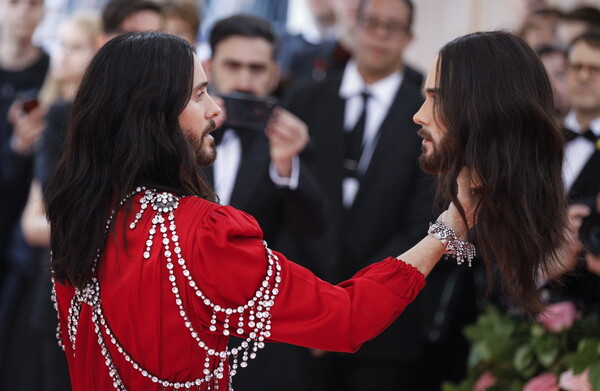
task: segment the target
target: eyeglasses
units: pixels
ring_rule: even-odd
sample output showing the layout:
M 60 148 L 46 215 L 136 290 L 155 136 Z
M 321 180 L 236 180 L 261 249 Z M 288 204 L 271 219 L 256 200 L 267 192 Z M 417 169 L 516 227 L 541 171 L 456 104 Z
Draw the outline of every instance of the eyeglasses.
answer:
M 572 74 L 579 74 L 584 70 L 588 73 L 590 78 L 596 78 L 600 77 L 600 66 L 594 65 L 590 65 L 577 63 L 567 64 L 567 71 Z
M 362 14 L 358 16 L 357 22 L 359 26 L 370 32 L 375 32 L 380 29 L 387 34 L 393 36 L 398 36 L 409 31 L 405 23 L 392 21 L 390 22 L 386 22 L 379 20 L 376 18 Z

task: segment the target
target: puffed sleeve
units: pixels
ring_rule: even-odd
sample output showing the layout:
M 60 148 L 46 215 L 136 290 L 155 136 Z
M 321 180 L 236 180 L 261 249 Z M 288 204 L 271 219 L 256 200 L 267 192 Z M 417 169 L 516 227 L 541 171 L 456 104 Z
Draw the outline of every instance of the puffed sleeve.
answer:
M 352 278 L 337 285 L 330 284 L 318 278 L 308 270 L 286 259 L 284 255 L 273 251 L 275 262 L 279 264 L 281 279 L 271 312 L 271 327 L 270 340 L 326 350 L 350 352 L 356 351 L 364 342 L 375 337 L 394 321 L 425 285 L 424 276 L 417 269 L 394 258 L 387 258 L 360 271 Z M 220 207 L 210 214 L 196 232 L 195 273 L 201 273 L 204 293 L 221 306 L 236 307 L 245 303 L 255 295 L 265 278 L 268 266 L 267 252 L 262 241 L 262 232 L 253 217 L 230 207 Z

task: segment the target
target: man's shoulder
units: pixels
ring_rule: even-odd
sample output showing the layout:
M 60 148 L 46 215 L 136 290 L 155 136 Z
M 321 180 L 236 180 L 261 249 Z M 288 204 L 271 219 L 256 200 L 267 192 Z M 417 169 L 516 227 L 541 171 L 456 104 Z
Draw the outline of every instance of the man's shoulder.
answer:
M 206 229 L 213 229 L 217 228 L 227 230 L 232 228 L 245 230 L 256 230 L 260 233 L 260 229 L 254 217 L 247 213 L 231 206 L 221 205 L 215 202 L 207 200 L 203 198 L 194 196 L 187 196 L 180 198 L 179 214 L 176 218 L 180 224 L 184 224 L 189 230 Z
M 414 83 L 410 81 L 405 79 L 398 88 L 396 98 L 397 100 L 400 99 L 408 100 L 419 103 L 419 106 L 425 100 L 420 89 Z
M 204 213 L 208 214 L 222 206 L 217 203 L 198 196 L 190 195 L 191 196 L 179 197 L 180 205 L 181 210 L 185 212 L 194 213 Z
M 339 96 L 339 90 L 342 78 L 342 73 L 335 73 L 320 81 L 308 80 L 300 82 L 287 94 L 286 102 L 292 106 L 300 101 L 303 104 L 310 102 L 311 107 L 315 103 L 330 100 Z

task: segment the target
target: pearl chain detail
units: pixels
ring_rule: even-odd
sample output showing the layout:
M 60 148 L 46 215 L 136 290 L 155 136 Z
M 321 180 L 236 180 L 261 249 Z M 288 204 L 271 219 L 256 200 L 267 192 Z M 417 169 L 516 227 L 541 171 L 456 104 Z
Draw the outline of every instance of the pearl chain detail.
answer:
M 149 258 L 155 235 L 162 236 L 162 244 L 173 295 L 181 317 L 192 338 L 199 347 L 205 351 L 204 376 L 190 381 L 180 382 L 172 382 L 154 375 L 132 358 L 119 342 L 105 318 L 100 299 L 100 286 L 96 276 L 82 289 L 77 289 L 70 305 L 67 326 L 68 335 L 75 355 L 76 337 L 82 303 L 90 305 L 93 309 L 91 319 L 94 324 L 98 342 L 115 389 L 122 391 L 127 389 L 119 376 L 106 342 L 106 338 L 133 368 L 145 377 L 165 388 L 184 389 L 195 387 L 200 390 L 201 385 L 206 384 L 207 389 L 219 390 L 218 382 L 225 376 L 225 365 L 230 365 L 228 388 L 232 391 L 232 379 L 239 367 L 246 367 L 249 359 L 255 359 L 258 350 L 264 347 L 264 341 L 270 337 L 271 323 L 270 312 L 275 302 L 281 280 L 281 267 L 276 256 L 263 240 L 268 263 L 266 275 L 253 297 L 244 304 L 231 308 L 223 307 L 211 301 L 201 290 L 188 269 L 180 247 L 176 229 L 174 211 L 179 205 L 179 197 L 169 193 L 160 193 L 141 186 L 126 196 L 115 208 L 106 223 L 106 235 L 118 210 L 134 195 L 143 191 L 144 195 L 140 198 L 140 208 L 129 228 L 134 230 L 148 207 L 155 211 L 143 256 L 144 260 Z M 238 335 L 247 335 L 240 345 L 231 349 L 217 350 L 210 347 L 202 340 L 190 320 L 184 307 L 175 273 L 175 264 L 180 267 L 182 276 L 199 300 L 212 310 L 209 331 L 217 333 L 217 319 L 221 318 L 223 326 L 222 335 L 227 336 L 231 335 L 230 326 L 231 318 L 238 317 L 235 330 Z M 53 279 L 52 299 L 58 314 L 58 304 L 56 298 L 55 282 Z M 101 252 L 98 248 L 92 273 L 95 275 Z M 60 323 L 56 333 L 61 349 L 65 349 L 61 338 Z M 218 361 L 217 367 L 211 370 L 211 356 Z

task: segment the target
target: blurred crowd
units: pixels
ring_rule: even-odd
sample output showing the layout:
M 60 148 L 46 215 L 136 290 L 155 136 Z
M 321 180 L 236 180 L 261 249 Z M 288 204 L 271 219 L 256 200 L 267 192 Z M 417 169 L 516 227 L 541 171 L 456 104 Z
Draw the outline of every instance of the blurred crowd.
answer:
M 425 235 L 432 215 L 434 180 L 420 171 L 417 160 L 422 148 L 413 116 L 423 102 L 423 74 L 404 62 L 402 55 L 413 39 L 413 19 L 418 7 L 409 0 L 305 0 L 314 22 L 300 34 L 285 32 L 285 2 L 258 1 L 232 15 L 223 2 L 184 0 L 113 0 L 96 4 L 96 8 L 72 13 L 59 26 L 51 55 L 33 43 L 33 36 L 44 15 L 44 0 L 0 0 L 0 368 L 3 390 L 70 390 L 66 360 L 55 339 L 57 317 L 50 300 L 49 250 L 50 232 L 43 201 L 44 189 L 60 157 L 72 105 L 88 61 L 101 46 L 115 36 L 134 31 L 162 31 L 175 34 L 195 45 L 208 77 L 210 92 L 224 109 L 214 132 L 218 157 L 214 166 L 199 168 L 218 194 L 218 203 L 232 205 L 256 217 L 271 248 L 280 251 L 333 284 L 351 277 L 352 272 L 384 257 L 408 248 Z M 443 381 L 460 381 L 465 374 L 468 347 L 461 328 L 474 320 L 484 300 L 496 301 L 513 311 L 502 299 L 502 290 L 511 287 L 487 287 L 481 262 L 467 269 L 444 261 L 429 275 L 426 289 L 391 327 L 352 355 L 272 344 L 235 378 L 235 390 L 384 390 L 439 391 Z M 571 299 L 584 311 L 600 311 L 600 219 L 594 217 L 600 206 L 600 10 L 588 6 L 565 10 L 546 7 L 538 1 L 516 32 L 536 51 L 547 70 L 554 91 L 556 115 L 565 132 L 564 184 L 569 198 L 573 248 L 565 257 L 566 273 L 540 275 L 540 290 L 548 302 Z

